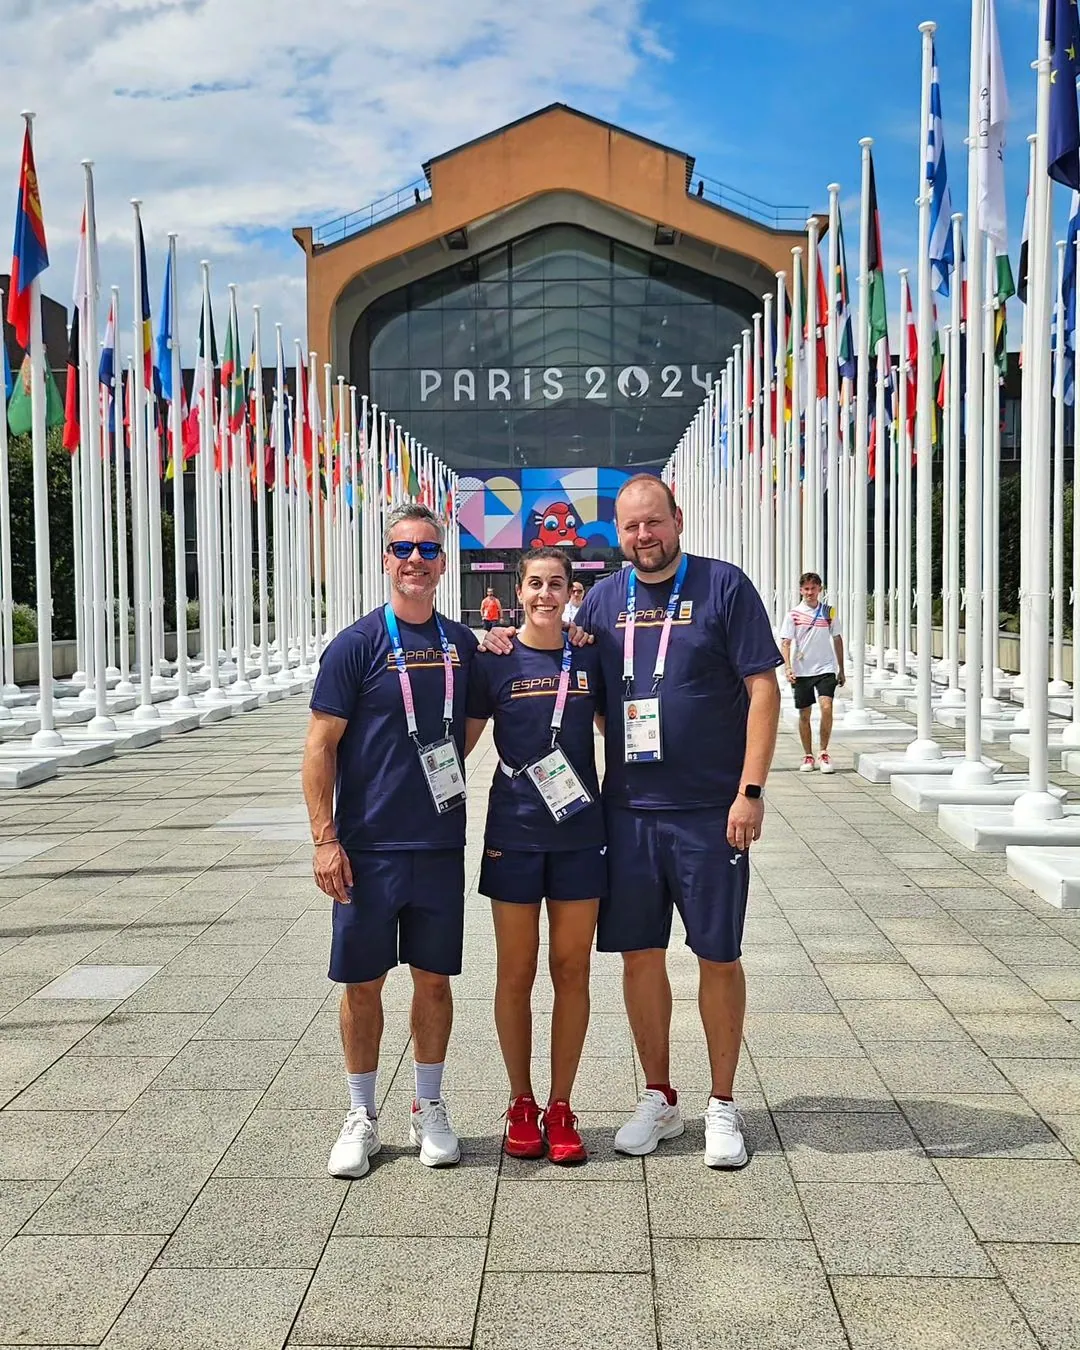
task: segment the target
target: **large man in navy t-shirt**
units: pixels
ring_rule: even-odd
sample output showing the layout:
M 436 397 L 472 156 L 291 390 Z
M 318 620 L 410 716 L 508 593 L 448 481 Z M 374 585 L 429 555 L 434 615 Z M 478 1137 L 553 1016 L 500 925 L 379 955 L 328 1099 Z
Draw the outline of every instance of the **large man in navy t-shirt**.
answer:
M 477 644 L 471 630 L 436 614 L 432 600 L 446 566 L 442 524 L 428 508 L 410 503 L 389 516 L 384 537 L 384 568 L 390 580 L 390 601 L 339 633 L 323 652 L 314 688 L 302 776 L 314 843 L 314 871 L 317 884 L 334 901 L 330 977 L 345 986 L 339 1014 L 351 1105 L 327 1166 L 332 1175 L 357 1178 L 367 1173 L 370 1156 L 378 1151 L 376 1076 L 383 1021 L 381 991 L 387 972 L 400 961 L 410 964 L 414 987 L 411 1014 L 416 1086 L 410 1132 L 425 1165 L 455 1164 L 461 1155 L 442 1100 L 442 1070 L 453 1017 L 449 977 L 462 970 L 465 822 L 463 760 L 467 679 Z
M 740 1167 L 747 1159 L 733 1092 L 745 1007 L 745 982 L 739 958 L 749 879 L 747 849 L 760 835 L 764 809 L 762 791 L 774 752 L 780 701 L 775 669 L 782 662 L 763 604 L 748 577 L 732 564 L 681 553 L 682 516 L 668 487 L 652 475 L 629 478 L 616 499 L 616 520 L 621 550 L 632 566 L 592 587 L 576 623 L 596 640 L 607 693 L 604 798 L 608 834 L 609 894 L 600 907 L 597 948 L 624 954 L 624 996 L 647 1087 L 633 1118 L 616 1133 L 617 1149 L 643 1155 L 684 1128 L 669 1074 L 671 995 L 665 963 L 674 906 L 678 909 L 700 968 L 699 1005 L 708 1045 L 713 1086 L 706 1112 L 706 1163 L 718 1167 Z

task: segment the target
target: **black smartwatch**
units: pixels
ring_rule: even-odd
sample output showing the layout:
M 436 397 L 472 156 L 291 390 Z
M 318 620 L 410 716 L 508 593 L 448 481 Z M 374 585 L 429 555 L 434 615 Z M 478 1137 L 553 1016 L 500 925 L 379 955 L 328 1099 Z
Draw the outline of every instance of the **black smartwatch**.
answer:
M 753 784 L 747 784 L 742 789 L 743 793 L 748 799 L 755 800 L 760 799 L 763 794 L 763 789 L 761 785 Z

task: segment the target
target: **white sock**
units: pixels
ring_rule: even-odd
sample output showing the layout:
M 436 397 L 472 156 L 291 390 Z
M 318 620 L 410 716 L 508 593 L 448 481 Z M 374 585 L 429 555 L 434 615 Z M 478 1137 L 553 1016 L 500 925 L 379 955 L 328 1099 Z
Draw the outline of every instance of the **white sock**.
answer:
M 377 1070 L 363 1073 L 347 1073 L 347 1079 L 350 1097 L 350 1109 L 361 1107 L 365 1108 L 370 1119 L 375 1120 L 377 1116 L 376 1101 L 376 1088 Z
M 441 1091 L 444 1068 L 444 1062 L 433 1064 L 422 1064 L 414 1062 L 415 1086 L 415 1094 L 417 1102 L 425 1100 L 430 1101 L 438 1101 L 441 1097 Z

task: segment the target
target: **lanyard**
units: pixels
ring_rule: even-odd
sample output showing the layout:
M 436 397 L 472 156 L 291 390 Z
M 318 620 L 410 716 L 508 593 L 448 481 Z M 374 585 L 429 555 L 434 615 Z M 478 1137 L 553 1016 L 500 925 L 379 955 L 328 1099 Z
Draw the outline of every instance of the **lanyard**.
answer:
M 418 741 L 418 733 L 412 689 L 404 650 L 401 643 L 398 621 L 391 605 L 387 603 L 384 608 L 384 617 L 400 682 L 409 737 Z M 443 719 L 448 736 L 453 722 L 454 676 L 450 648 L 439 615 L 433 612 L 443 653 L 444 683 Z
M 568 695 L 572 658 L 572 650 L 568 637 L 564 634 L 562 658 L 559 683 L 550 725 L 552 736 L 551 744 L 554 748 L 562 722 Z
M 688 557 L 684 553 L 675 576 L 658 648 L 653 674 L 654 689 L 664 676 L 667 651 L 670 640 L 672 626 L 688 567 Z M 623 678 L 629 691 L 632 687 L 634 675 L 635 614 L 637 577 L 632 565 L 628 569 L 626 611 L 626 619 L 624 631 Z

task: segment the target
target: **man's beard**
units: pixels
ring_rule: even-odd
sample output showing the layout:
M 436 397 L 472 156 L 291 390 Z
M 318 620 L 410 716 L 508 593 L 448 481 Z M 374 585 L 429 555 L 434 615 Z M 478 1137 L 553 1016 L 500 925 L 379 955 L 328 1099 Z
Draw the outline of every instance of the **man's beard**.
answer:
M 669 549 L 661 544 L 659 554 L 647 561 L 643 561 L 639 555 L 639 551 L 635 548 L 630 551 L 630 559 L 638 571 L 644 574 L 659 572 L 670 566 L 673 561 L 678 557 L 680 546 L 676 541 Z

